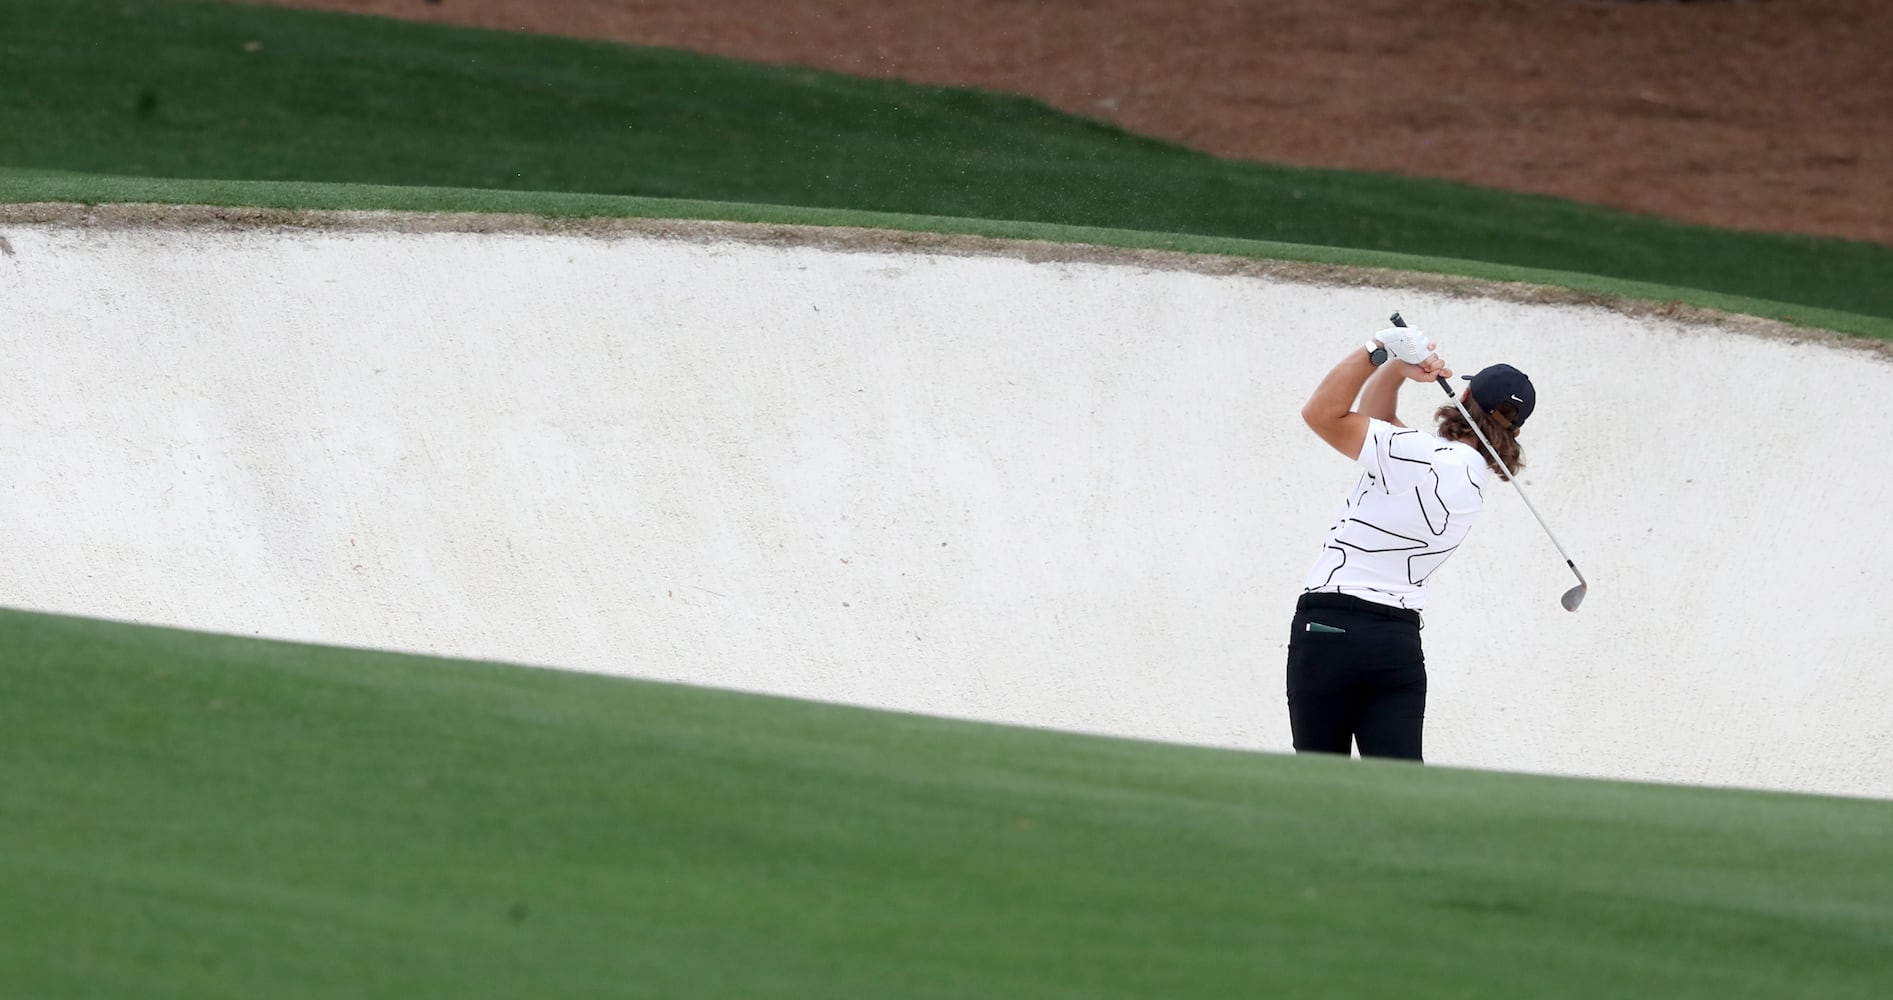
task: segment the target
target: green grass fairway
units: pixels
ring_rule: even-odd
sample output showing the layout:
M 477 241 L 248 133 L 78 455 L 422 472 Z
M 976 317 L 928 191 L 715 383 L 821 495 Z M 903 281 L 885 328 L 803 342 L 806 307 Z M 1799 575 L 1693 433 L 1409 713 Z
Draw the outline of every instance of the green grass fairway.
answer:
M 1594 997 L 1885 997 L 1893 990 L 1893 803 L 1594 782 L 1205 750 L 1002 728 L 623 680 L 200 635 L 1 611 L 0 984 L 20 998 L 763 998 Z
M 300 11 L 172 0 L 0 0 L 0 167 L 186 179 L 297 181 L 622 195 L 1044 223 L 1353 248 L 1604 276 L 1893 319 L 1893 246 L 1691 228 L 1553 199 L 1517 196 L 1433 181 L 1231 162 L 1137 136 L 1017 97 L 741 63 L 679 52 Z

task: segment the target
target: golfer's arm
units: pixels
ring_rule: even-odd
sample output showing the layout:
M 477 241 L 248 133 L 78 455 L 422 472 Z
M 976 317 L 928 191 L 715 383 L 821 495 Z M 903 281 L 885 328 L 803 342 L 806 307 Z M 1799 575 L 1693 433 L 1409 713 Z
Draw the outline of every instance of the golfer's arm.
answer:
M 1406 378 L 1401 368 L 1405 363 L 1390 358 L 1385 364 L 1375 369 L 1362 388 L 1356 410 L 1363 415 L 1404 427 L 1397 415 L 1397 402 L 1399 391 Z
M 1369 424 L 1368 416 L 1353 409 L 1355 401 L 1375 369 L 1364 350 L 1356 347 L 1322 379 L 1302 409 L 1303 421 L 1324 441 L 1351 460 L 1358 458 L 1366 438 Z

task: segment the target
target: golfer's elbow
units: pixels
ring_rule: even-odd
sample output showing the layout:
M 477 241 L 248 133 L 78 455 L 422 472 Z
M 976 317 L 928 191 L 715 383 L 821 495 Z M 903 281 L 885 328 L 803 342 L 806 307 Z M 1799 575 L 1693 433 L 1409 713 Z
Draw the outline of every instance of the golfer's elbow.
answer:
M 1323 429 L 1337 422 L 1340 415 L 1333 412 L 1332 406 L 1325 406 L 1320 399 L 1311 399 L 1301 409 L 1301 416 L 1306 426 L 1318 434 L 1322 433 Z

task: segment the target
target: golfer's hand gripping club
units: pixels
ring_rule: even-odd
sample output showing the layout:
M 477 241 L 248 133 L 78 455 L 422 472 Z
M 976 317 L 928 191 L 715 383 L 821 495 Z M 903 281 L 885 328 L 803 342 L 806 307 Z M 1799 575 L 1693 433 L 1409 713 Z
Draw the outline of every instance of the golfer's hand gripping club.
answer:
M 1432 346 L 1422 331 L 1403 326 L 1398 326 L 1391 329 L 1383 330 L 1375 335 L 1376 339 L 1395 358 L 1412 365 L 1423 365 L 1432 354 Z
M 1449 397 L 1457 398 L 1447 378 L 1441 375 L 1435 380 Z M 1408 328 L 1400 313 L 1396 312 L 1390 316 L 1390 323 L 1397 328 Z
M 1435 379 L 1465 420 L 1493 460 L 1501 469 L 1527 507 L 1578 580 L 1578 585 L 1562 595 L 1560 603 L 1568 611 L 1575 612 L 1587 593 L 1588 584 L 1528 497 L 1516 476 L 1496 451 L 1467 410 L 1459 395 L 1455 393 L 1446 377 L 1442 376 Z M 1389 319 L 1394 327 L 1405 328 L 1406 324 L 1399 313 L 1395 311 Z

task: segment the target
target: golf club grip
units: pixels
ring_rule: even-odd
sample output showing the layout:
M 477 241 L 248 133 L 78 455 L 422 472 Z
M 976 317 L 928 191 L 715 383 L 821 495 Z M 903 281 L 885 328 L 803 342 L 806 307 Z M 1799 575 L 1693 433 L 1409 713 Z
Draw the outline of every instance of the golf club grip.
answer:
M 1451 397 L 1455 395 L 1448 379 L 1442 376 L 1435 379 L 1447 396 Z M 1399 312 L 1395 312 L 1390 317 L 1390 321 L 1393 326 L 1403 328 L 1407 326 Z

